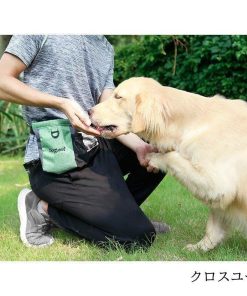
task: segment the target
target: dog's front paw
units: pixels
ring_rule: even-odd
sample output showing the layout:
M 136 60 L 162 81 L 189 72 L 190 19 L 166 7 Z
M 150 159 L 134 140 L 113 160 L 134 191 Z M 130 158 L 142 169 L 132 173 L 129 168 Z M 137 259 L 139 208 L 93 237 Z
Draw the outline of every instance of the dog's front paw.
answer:
M 190 244 L 186 245 L 184 249 L 185 249 L 189 251 L 193 252 L 197 250 L 198 250 L 198 248 L 197 244 Z
M 209 247 L 205 244 L 201 242 L 194 244 L 190 244 L 186 245 L 185 249 L 192 252 L 199 251 L 201 251 L 206 252 L 210 250 L 211 248 Z
M 149 162 L 149 165 L 159 170 L 160 169 L 164 170 L 163 169 L 162 167 L 161 169 L 161 164 L 163 156 L 161 153 L 150 153 L 148 154 L 147 154 L 146 158 Z

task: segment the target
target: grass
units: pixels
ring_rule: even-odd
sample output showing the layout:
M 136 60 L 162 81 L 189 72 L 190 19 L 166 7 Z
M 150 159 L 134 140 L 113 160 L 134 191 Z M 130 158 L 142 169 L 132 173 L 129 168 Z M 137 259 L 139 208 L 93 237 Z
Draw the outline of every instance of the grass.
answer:
M 171 233 L 164 235 L 158 235 L 154 243 L 148 251 L 138 250 L 131 253 L 127 253 L 121 248 L 106 250 L 97 247 L 70 234 L 58 230 L 54 232 L 55 242 L 52 246 L 42 249 L 34 249 L 26 248 L 21 242 L 19 238 L 19 220 L 17 210 L 17 197 L 20 190 L 24 187 L 28 187 L 28 178 L 22 166 L 22 160 L 21 156 L 11 157 L 0 157 L 0 260 L 4 261 L 15 260 L 30 261 L 28 260 L 47 261 L 134 261 L 158 261 L 175 261 L 180 260 L 201 261 L 208 260 L 223 261 L 247 260 L 247 245 L 245 239 L 239 234 L 235 232 L 220 246 L 216 249 L 207 253 L 197 252 L 192 253 L 182 248 L 187 244 L 196 242 L 201 239 L 201 235 L 204 231 L 208 214 L 208 209 L 198 201 L 182 186 L 177 181 L 170 177 L 166 177 L 165 179 L 145 203 L 142 208 L 146 214 L 150 219 L 164 221 L 171 225 L 172 229 Z

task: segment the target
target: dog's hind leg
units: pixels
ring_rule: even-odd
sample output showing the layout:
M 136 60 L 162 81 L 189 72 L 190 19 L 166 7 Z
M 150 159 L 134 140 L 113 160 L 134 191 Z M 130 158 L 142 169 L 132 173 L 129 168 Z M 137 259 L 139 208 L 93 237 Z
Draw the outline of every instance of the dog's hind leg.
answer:
M 228 225 L 225 220 L 223 215 L 222 214 L 221 210 L 215 209 L 213 209 L 210 215 L 208 220 L 206 229 L 206 233 L 202 240 L 195 244 L 190 244 L 185 247 L 190 251 L 201 250 L 206 252 L 214 248 L 220 243 L 224 240 L 226 234 L 228 229 Z

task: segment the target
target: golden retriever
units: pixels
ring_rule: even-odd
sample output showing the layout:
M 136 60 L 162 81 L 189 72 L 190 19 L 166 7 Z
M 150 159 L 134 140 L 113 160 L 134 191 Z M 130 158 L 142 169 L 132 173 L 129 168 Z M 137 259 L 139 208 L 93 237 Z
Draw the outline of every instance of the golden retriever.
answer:
M 103 137 L 112 138 L 122 134 L 133 132 L 157 147 L 159 153 L 151 153 L 148 157 L 151 165 L 174 176 L 183 184 L 199 199 L 211 207 L 211 213 L 207 223 L 206 234 L 198 243 L 186 246 L 190 250 L 201 250 L 208 251 L 224 240 L 230 225 L 234 225 L 241 229 L 246 235 L 247 231 L 247 103 L 240 100 L 230 100 L 218 95 L 210 98 L 169 87 L 163 86 L 153 79 L 140 77 L 141 78 L 131 78 L 123 82 L 115 89 L 111 98 L 95 106 L 91 112 L 91 118 L 94 125 L 98 127 Z

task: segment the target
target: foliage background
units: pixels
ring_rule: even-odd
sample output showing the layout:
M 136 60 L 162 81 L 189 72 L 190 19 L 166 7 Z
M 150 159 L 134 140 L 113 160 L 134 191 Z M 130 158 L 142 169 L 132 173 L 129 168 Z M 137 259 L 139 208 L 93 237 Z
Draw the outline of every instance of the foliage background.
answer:
M 115 51 L 115 68 L 114 79 L 116 85 L 127 78 L 135 76 L 144 76 L 151 77 L 166 85 L 208 96 L 212 96 L 216 94 L 221 94 L 229 98 L 247 100 L 247 36 L 241 35 L 231 35 L 209 36 L 205 35 L 195 36 L 178 36 L 148 35 L 144 36 L 134 35 L 123 35 L 119 36 L 115 35 L 108 35 L 107 38 L 114 45 Z M 28 130 L 21 116 L 21 110 L 20 106 L 0 101 L 0 154 L 15 153 L 24 149 L 25 144 L 25 140 Z M 10 36 L 0 36 L 0 55 L 7 44 Z
M 146 76 L 151 77 L 157 80 L 162 84 L 197 93 L 207 96 L 212 96 L 216 94 L 220 94 L 232 99 L 247 99 L 247 36 L 230 35 L 212 36 L 155 36 L 108 36 L 109 40 L 115 45 L 115 82 L 117 84 L 123 80 L 133 76 Z

